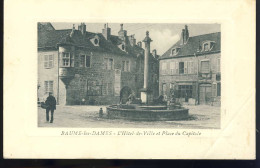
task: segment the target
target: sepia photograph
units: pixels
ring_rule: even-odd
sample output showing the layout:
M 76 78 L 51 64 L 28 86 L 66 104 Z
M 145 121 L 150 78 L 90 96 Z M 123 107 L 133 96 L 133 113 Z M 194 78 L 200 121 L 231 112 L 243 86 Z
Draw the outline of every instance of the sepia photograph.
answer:
M 216 0 L 181 0 L 156 1 L 136 0 L 129 1 L 119 0 L 45 1 L 29 1 L 9 0 L 4 2 L 4 53 L 3 152 L 3 158 L 10 159 L 121 159 L 256 159 L 256 147 L 255 78 L 255 32 L 255 1 L 245 0 L 220 1 Z
M 93 128 L 102 127 L 133 128 L 163 128 L 220 129 L 221 85 L 221 24 L 193 24 L 125 23 L 96 23 L 38 22 L 38 44 L 37 48 L 38 60 L 38 83 L 37 87 L 38 117 L 38 127 L 80 127 Z

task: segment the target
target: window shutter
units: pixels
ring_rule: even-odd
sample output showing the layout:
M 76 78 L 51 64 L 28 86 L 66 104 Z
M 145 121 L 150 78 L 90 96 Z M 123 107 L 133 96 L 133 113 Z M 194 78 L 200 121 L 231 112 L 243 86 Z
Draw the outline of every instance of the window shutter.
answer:
M 74 67 L 74 53 L 71 53 L 70 56 L 70 66 L 73 67 Z
M 172 76 L 175 72 L 174 73 L 175 69 L 175 62 L 170 62 L 170 71 Z
M 52 92 L 53 94 L 53 81 L 49 81 L 49 92 Z
M 49 64 L 48 65 L 49 56 L 48 55 L 44 55 L 44 68 L 48 68 Z
M 187 74 L 187 61 L 185 61 L 184 64 L 184 74 Z
M 176 62 L 176 74 L 180 73 L 179 72 L 179 62 Z
M 194 64 L 191 60 L 190 65 L 190 66 L 191 74 L 195 73 L 194 72 Z
M 48 81 L 44 81 L 45 94 L 46 93 L 48 92 Z
M 204 73 L 208 73 L 209 71 L 209 61 L 202 61 L 201 64 L 201 72 Z
M 215 97 L 216 97 L 217 93 L 215 92 L 217 92 L 217 88 L 216 84 L 212 84 L 212 96 Z
M 53 55 L 49 55 L 49 68 L 53 67 Z

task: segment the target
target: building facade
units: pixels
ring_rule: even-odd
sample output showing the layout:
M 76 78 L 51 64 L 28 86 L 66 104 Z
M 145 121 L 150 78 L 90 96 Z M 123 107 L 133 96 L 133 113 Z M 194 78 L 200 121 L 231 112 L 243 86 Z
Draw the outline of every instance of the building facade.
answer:
M 186 25 L 181 34 L 181 39 L 164 53 L 160 58 L 159 86 L 160 94 L 165 95 L 169 98 L 173 95 L 178 100 L 182 102 L 186 102 L 190 104 L 203 104 L 220 105 L 221 91 L 221 72 L 220 68 L 221 56 L 221 33 L 219 32 L 209 34 L 205 34 L 197 36 L 189 37 L 189 31 Z
M 58 104 L 64 105 L 97 104 L 110 104 L 122 102 L 125 103 L 130 93 L 134 92 L 140 98 L 140 90 L 143 86 L 144 56 L 144 50 L 141 42 L 136 43 L 134 35 L 127 36 L 127 31 L 123 29 L 123 24 L 120 25 L 120 29 L 117 36 L 111 34 L 111 29 L 105 23 L 102 33 L 93 33 L 87 31 L 87 24 L 81 23 L 76 30 L 74 24 L 72 29 L 57 30 L 49 23 L 38 23 L 38 101 L 43 101 L 47 97 L 49 92 L 52 92 L 57 99 Z M 155 69 L 151 69 L 150 73 L 156 78 L 154 81 L 154 87 L 159 87 L 158 80 L 159 67 L 158 56 L 154 50 L 155 53 L 151 54 L 151 60 L 154 65 Z

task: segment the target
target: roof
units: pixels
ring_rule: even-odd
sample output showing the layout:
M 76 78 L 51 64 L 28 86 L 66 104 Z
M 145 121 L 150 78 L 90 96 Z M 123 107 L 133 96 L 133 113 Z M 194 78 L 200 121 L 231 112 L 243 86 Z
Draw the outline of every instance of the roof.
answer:
M 49 48 L 55 48 L 60 44 L 67 44 L 74 45 L 78 47 L 82 47 L 90 50 L 91 51 L 109 52 L 112 53 L 124 55 L 128 55 L 137 56 L 138 54 L 143 52 L 143 49 L 136 45 L 132 46 L 130 43 L 130 37 L 126 37 L 124 42 L 126 47 L 126 52 L 121 50 L 121 49 L 117 46 L 123 42 L 118 36 L 111 35 L 109 39 L 107 41 L 105 38 L 102 34 L 103 33 L 96 33 L 85 31 L 87 32 L 83 35 L 79 30 L 74 29 L 73 31 L 73 35 L 71 37 L 70 34 L 72 33 L 72 29 L 54 30 L 39 30 L 38 28 L 38 49 Z M 96 36 L 99 38 L 99 46 L 94 46 L 90 40 Z
M 38 31 L 41 30 L 55 30 L 55 29 L 52 25 L 51 23 L 47 22 L 38 22 Z
M 160 59 L 164 59 L 177 57 L 181 57 L 194 55 L 195 52 L 197 55 L 206 54 L 217 52 L 220 52 L 221 48 L 221 43 L 220 45 L 221 38 L 221 34 L 220 32 L 216 32 L 216 33 L 205 34 L 196 36 L 189 37 L 189 38 L 186 44 L 182 45 L 181 46 L 181 41 L 179 41 L 176 43 L 165 52 L 160 58 Z M 206 41 L 213 41 L 215 42 L 212 49 L 209 51 L 202 51 L 198 52 L 198 50 L 202 44 Z M 171 53 L 172 49 L 176 49 L 174 48 L 180 48 L 179 52 L 176 55 L 172 56 Z

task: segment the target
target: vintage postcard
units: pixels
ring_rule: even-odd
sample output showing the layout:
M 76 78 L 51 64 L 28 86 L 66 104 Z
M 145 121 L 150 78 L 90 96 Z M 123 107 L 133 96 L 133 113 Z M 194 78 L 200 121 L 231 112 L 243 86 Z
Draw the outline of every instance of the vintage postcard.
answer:
M 133 4 L 125 1 L 82 1 L 78 2 L 68 1 L 61 2 L 57 1 L 28 1 L 24 3 L 16 0 L 5 2 L 4 79 L 4 158 L 96 158 L 139 159 L 255 159 L 255 87 L 254 83 L 255 51 L 255 1 L 242 0 L 225 2 L 212 0 L 207 2 L 199 0 L 195 2 L 185 1 L 166 1 L 162 5 L 155 1 L 137 1 Z M 22 16 L 15 16 L 12 12 L 19 8 Z M 199 4 L 197 11 L 193 9 L 194 3 Z M 150 6 L 146 12 L 142 12 L 146 5 Z M 100 11 L 104 4 L 108 6 Z M 38 11 L 46 11 L 45 15 Z M 20 9 L 19 4 L 25 7 Z M 23 22 L 19 18 L 24 17 Z

